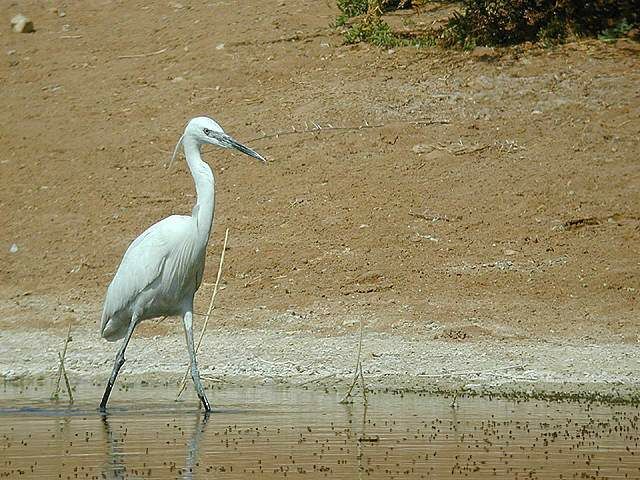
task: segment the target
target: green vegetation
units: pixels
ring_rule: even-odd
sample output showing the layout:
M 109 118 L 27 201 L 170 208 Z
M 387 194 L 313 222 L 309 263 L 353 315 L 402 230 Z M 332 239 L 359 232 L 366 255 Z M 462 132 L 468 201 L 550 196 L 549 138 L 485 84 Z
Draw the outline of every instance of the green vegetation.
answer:
M 407 0 L 336 0 L 341 13 L 335 21 L 335 27 L 344 27 L 344 35 L 345 43 L 350 44 L 365 42 L 381 47 L 412 46 L 418 46 L 435 45 L 435 39 L 430 36 L 410 37 L 401 35 L 392 31 L 390 27 L 381 17 L 383 13 L 399 7 L 411 6 L 411 1 Z
M 341 12 L 341 16 L 339 18 L 343 18 L 345 21 L 350 18 L 365 14 L 368 10 L 368 0 L 337 0 L 337 5 Z
M 395 33 L 382 18 L 384 13 L 400 7 L 423 5 L 435 0 L 336 0 L 341 13 L 334 25 L 344 28 L 345 43 L 368 42 L 381 47 L 404 45 L 430 46 L 437 44 L 448 47 L 458 47 L 469 49 L 479 45 L 504 46 L 530 41 L 550 45 L 557 43 L 574 36 L 595 36 L 604 41 L 611 41 L 626 35 L 633 28 L 638 26 L 640 14 L 640 0 L 463 0 L 459 2 L 446 2 L 459 4 L 460 9 L 454 13 L 443 29 L 410 37 Z
M 368 18 L 356 23 L 347 29 L 344 34 L 345 43 L 349 44 L 353 44 L 361 42 L 367 42 L 382 47 L 391 47 L 399 44 L 400 40 L 391 30 L 388 24 L 375 16 Z
M 614 41 L 619 38 L 626 36 L 633 27 L 633 25 L 629 24 L 626 19 L 623 19 L 615 25 L 602 31 L 598 36 L 601 41 L 610 42 Z
M 389 25 L 378 17 L 371 17 L 355 23 L 344 31 L 344 35 L 345 43 L 350 44 L 365 42 L 381 47 L 389 48 L 400 46 L 413 46 L 417 47 L 436 46 L 436 41 L 434 37 L 430 36 L 404 37 L 392 31 Z

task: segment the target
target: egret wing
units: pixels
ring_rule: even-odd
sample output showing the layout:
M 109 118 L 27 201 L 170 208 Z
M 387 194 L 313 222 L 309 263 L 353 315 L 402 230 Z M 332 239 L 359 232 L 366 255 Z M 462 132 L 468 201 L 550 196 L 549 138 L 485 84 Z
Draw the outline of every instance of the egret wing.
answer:
M 141 292 L 149 287 L 161 277 L 166 263 L 181 246 L 191 227 L 190 218 L 176 215 L 167 218 L 153 225 L 133 241 L 126 251 L 115 275 L 108 288 L 103 311 L 101 330 L 102 332 L 111 317 L 130 306 Z M 176 266 L 172 264 L 171 269 L 175 270 Z

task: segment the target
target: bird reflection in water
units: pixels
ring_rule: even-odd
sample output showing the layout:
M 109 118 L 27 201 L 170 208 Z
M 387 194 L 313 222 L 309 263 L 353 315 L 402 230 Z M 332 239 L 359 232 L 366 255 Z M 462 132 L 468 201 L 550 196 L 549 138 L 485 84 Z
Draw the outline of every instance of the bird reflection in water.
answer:
M 187 445 L 185 467 L 182 478 L 185 479 L 193 479 L 193 473 L 197 464 L 199 456 L 199 447 L 201 438 L 203 435 L 211 412 L 205 411 L 201 420 L 199 419 L 200 415 L 198 415 L 196 425 L 192 436 Z
M 106 456 L 103 468 L 103 477 L 109 480 L 117 480 L 127 478 L 127 467 L 125 462 L 124 443 L 124 434 L 114 433 L 110 423 L 109 415 L 104 414 L 102 417 L 103 428 L 107 444 L 107 449 Z M 192 435 L 190 439 L 186 444 L 185 461 L 185 465 L 181 472 L 181 478 L 185 480 L 190 480 L 194 478 L 194 473 L 198 463 L 200 443 L 210 416 L 210 412 L 205 412 L 196 416 L 196 424 Z

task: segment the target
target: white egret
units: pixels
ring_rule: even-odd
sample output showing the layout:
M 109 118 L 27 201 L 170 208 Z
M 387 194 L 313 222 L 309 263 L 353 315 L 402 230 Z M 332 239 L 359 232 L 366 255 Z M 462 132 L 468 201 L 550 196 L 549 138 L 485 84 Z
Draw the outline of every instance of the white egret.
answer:
M 214 216 L 214 176 L 210 167 L 201 159 L 201 145 L 210 144 L 225 148 L 232 148 L 266 163 L 265 159 L 255 151 L 241 144 L 225 133 L 215 121 L 207 117 L 196 117 L 189 121 L 174 151 L 173 162 L 182 143 L 187 163 L 195 183 L 197 200 L 190 216 L 173 215 L 153 225 L 132 242 L 126 251 L 115 275 L 107 290 L 101 321 L 101 336 L 109 341 L 124 340 L 117 354 L 114 367 L 100 405 L 100 410 L 105 411 L 107 402 L 119 371 L 125 361 L 124 353 L 136 326 L 143 320 L 156 317 L 182 315 L 187 345 L 190 357 L 191 375 L 199 398 L 205 411 L 211 410 L 201 382 L 195 356 L 192 328 L 194 295 L 201 283 L 204 269 L 206 249 Z

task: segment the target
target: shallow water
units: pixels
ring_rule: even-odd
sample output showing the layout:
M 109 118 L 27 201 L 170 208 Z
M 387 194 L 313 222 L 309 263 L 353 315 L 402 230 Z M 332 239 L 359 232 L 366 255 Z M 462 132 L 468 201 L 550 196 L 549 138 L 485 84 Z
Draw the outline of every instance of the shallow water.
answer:
M 49 401 L 49 387 L 22 388 L 6 384 L 0 388 L 0 478 L 237 478 L 329 478 L 333 479 L 384 478 L 640 478 L 640 452 L 638 448 L 638 413 L 637 408 L 582 405 L 571 403 L 521 402 L 461 398 L 457 409 L 451 409 L 448 398 L 415 394 L 372 394 L 366 411 L 362 405 L 345 406 L 337 404 L 338 396 L 314 391 L 261 388 L 210 390 L 209 397 L 218 408 L 207 418 L 198 412 L 193 396 L 183 403 L 174 403 L 175 387 L 137 387 L 113 391 L 109 414 L 103 417 L 95 410 L 102 393 L 101 387 L 83 386 L 73 407 Z

